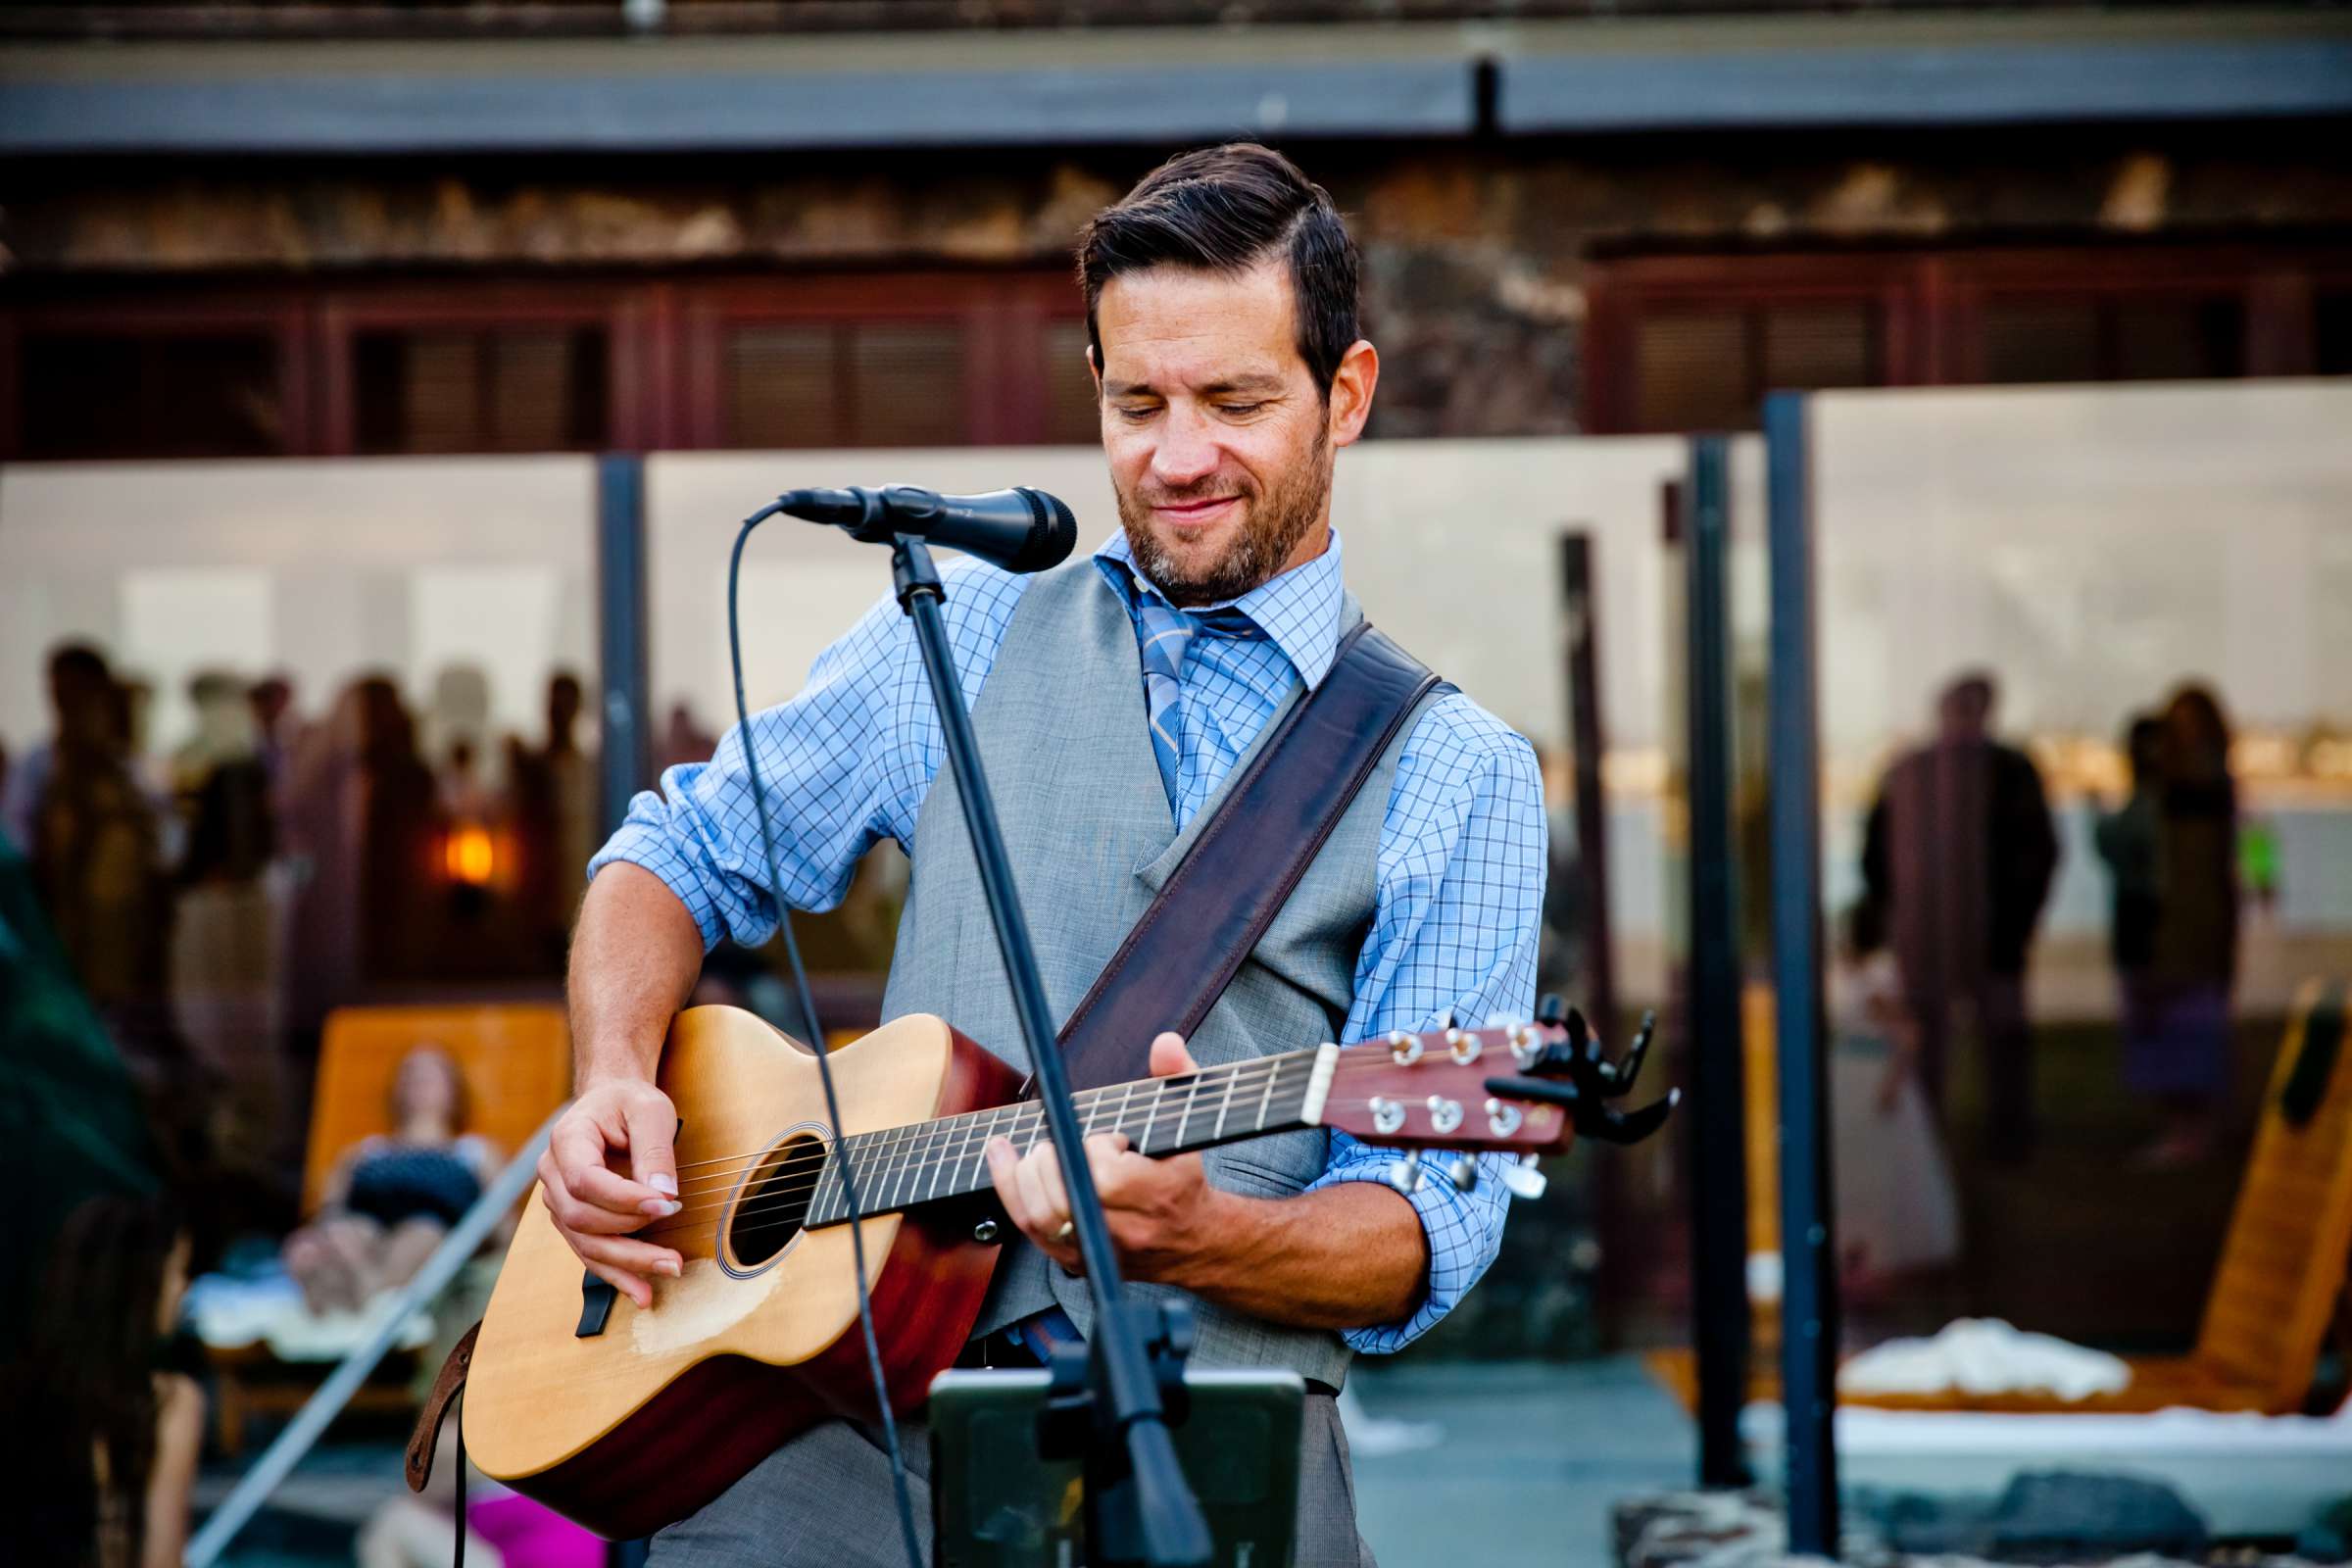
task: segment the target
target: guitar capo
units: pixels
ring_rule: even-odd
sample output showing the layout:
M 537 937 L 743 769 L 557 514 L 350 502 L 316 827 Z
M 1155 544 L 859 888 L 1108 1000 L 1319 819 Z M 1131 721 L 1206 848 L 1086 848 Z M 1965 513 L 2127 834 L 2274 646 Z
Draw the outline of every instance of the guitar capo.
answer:
M 1539 1005 L 1537 1021 L 1549 1025 L 1564 1024 L 1567 1040 L 1550 1045 L 1529 1067 L 1529 1075 L 1492 1077 L 1484 1082 L 1489 1095 L 1549 1103 L 1564 1108 L 1579 1137 L 1620 1146 L 1638 1143 L 1657 1132 L 1680 1102 L 1681 1089 L 1670 1089 L 1664 1098 L 1629 1113 L 1604 1103 L 1629 1092 L 1640 1075 L 1654 1033 L 1655 1012 L 1645 1011 L 1635 1038 L 1621 1061 L 1608 1059 L 1580 1009 L 1568 1008 L 1563 1018 L 1559 998 L 1547 995 Z M 1544 1067 L 1562 1068 L 1566 1080 L 1531 1075 Z

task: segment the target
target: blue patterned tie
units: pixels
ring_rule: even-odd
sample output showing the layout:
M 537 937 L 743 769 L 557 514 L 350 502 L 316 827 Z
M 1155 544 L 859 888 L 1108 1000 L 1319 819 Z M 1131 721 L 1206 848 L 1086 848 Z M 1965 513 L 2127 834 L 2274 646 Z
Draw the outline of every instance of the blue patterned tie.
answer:
M 1181 701 L 1180 673 L 1186 650 L 1200 628 L 1192 615 L 1154 599 L 1142 599 L 1138 605 L 1139 642 L 1151 736 L 1156 761 L 1172 808 L 1178 799 L 1181 751 L 1179 736 Z
M 1265 635 L 1245 612 L 1229 608 L 1190 614 L 1155 598 L 1140 598 L 1137 607 L 1138 631 L 1150 731 L 1155 758 L 1171 808 L 1177 805 L 1180 787 L 1182 694 L 1180 676 L 1186 653 L 1196 636 L 1204 635 L 1249 639 Z

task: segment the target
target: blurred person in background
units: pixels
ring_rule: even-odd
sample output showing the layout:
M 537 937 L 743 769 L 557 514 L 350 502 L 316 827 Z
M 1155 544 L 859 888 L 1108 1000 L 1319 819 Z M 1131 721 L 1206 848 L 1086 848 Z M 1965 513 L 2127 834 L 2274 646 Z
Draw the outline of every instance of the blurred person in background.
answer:
M 583 889 L 582 872 L 598 844 L 597 781 L 593 758 L 581 749 L 576 735 L 583 704 L 582 685 L 575 675 L 564 670 L 550 678 L 546 695 L 545 744 L 533 749 L 516 737 L 512 743 L 512 771 L 517 845 L 522 858 L 521 899 L 526 917 L 536 930 L 539 955 L 551 970 L 561 968 L 571 924 Z
M 1862 864 L 1869 918 L 1889 937 L 1919 1039 L 1919 1082 L 1938 1115 L 1943 1117 L 1949 1045 L 1963 1013 L 1972 1021 L 1985 1088 L 1985 1150 L 1993 1159 L 2018 1160 L 2031 1151 L 2034 1134 L 2031 1042 L 2024 1002 L 2024 972 L 2037 922 L 2052 884 L 2059 851 L 2040 774 L 2027 755 L 1990 735 L 1998 690 L 1989 674 L 1971 671 L 1953 680 L 1937 698 L 1936 739 L 1900 759 L 1888 771 L 1867 820 Z
M 58 1232 L 32 1298 L 0 1402 L 21 1438 L 0 1483 L 12 1492 L 1 1526 L 17 1561 L 51 1568 L 177 1568 L 187 1536 L 190 1497 L 204 1428 L 204 1396 L 189 1376 L 166 1369 L 166 1352 L 189 1271 L 190 1241 L 172 1206 L 161 1198 L 106 1195 L 82 1200 Z
M 441 828 L 436 780 L 418 746 L 416 721 L 390 678 L 374 677 L 360 682 L 359 782 L 361 789 L 359 907 L 361 971 L 371 982 L 417 979 L 428 973 L 437 932 L 430 910 L 438 890 L 436 858 Z
M 246 694 L 255 725 L 256 753 L 275 789 L 282 786 L 289 759 L 297 740 L 300 725 L 294 711 L 294 689 L 289 677 L 275 672 L 255 683 Z
M 178 901 L 168 953 L 172 1016 L 180 1036 L 204 1062 L 222 1076 L 228 1091 L 219 1129 L 226 1141 L 220 1152 L 241 1168 L 260 1169 L 267 1163 L 284 1095 L 276 1051 L 276 945 L 270 894 L 263 881 L 275 852 L 277 833 L 272 794 L 245 683 L 223 671 L 206 671 L 189 683 L 197 730 L 172 756 L 172 766 L 186 846 L 178 868 Z
M 341 1156 L 327 1178 L 319 1216 L 287 1239 L 281 1255 L 313 1313 L 361 1309 L 372 1297 L 407 1283 L 474 1201 L 497 1169 L 498 1153 L 484 1138 L 466 1132 L 470 1105 L 463 1074 L 453 1057 L 436 1046 L 423 1045 L 405 1054 L 395 1075 L 389 1105 L 392 1133 L 365 1138 Z
M 301 1036 L 314 1036 L 329 1007 L 348 1001 L 364 982 L 415 978 L 422 972 L 434 940 L 431 906 L 439 890 L 437 782 L 416 748 L 415 726 L 391 678 L 368 673 L 347 685 L 328 716 L 305 729 L 290 763 L 284 819 L 295 883 L 287 940 L 287 1025 Z
M 251 882 L 262 874 L 272 855 L 276 833 L 267 766 L 261 757 L 259 732 L 245 687 L 235 676 L 211 670 L 193 677 L 188 691 L 196 718 L 196 731 L 172 757 L 173 793 L 185 825 L 185 844 L 179 877 L 185 883 Z
M 716 748 L 717 736 L 696 717 L 689 702 L 681 700 L 672 705 L 663 729 L 656 742 L 655 769 L 658 775 L 671 766 L 706 761 Z
M 47 662 L 46 682 L 53 718 L 53 735 L 28 747 L 0 783 L 0 826 L 22 850 L 30 848 L 34 814 L 49 778 L 69 711 L 79 712 L 98 700 L 97 694 L 113 682 L 112 673 L 102 653 L 86 644 L 67 643 L 52 649 Z
M 326 714 L 295 737 L 285 761 L 281 787 L 283 840 L 288 859 L 289 910 L 286 925 L 286 1023 L 297 1035 L 314 1035 L 329 1006 L 352 994 L 360 977 L 359 912 L 362 822 L 367 792 L 360 760 L 366 679 L 347 685 Z
M 2143 1017 L 2126 1057 L 2129 1087 L 2158 1102 L 2165 1126 L 2139 1158 L 2146 1167 L 2163 1168 L 2198 1163 L 2213 1151 L 2215 1110 L 2228 1086 L 2230 1066 L 2230 1004 L 2235 976 L 2239 911 L 2235 789 L 2230 766 L 2230 730 L 2217 697 L 2203 685 L 2188 684 L 2176 691 L 2163 711 L 2157 750 L 2161 772 L 2156 861 L 2159 897 L 2146 971 Z
M 2124 739 L 2131 774 L 2131 792 L 2121 808 L 2096 815 L 2092 839 L 2111 878 L 2110 955 L 2118 979 L 2127 1082 L 2135 1074 L 2134 1065 L 2149 1050 L 2157 1012 L 2150 971 L 2161 906 L 2163 721 L 2150 713 L 2132 718 Z
M 24 760 L 21 784 L 24 816 L 22 838 L 50 921 L 90 1000 L 116 1024 L 143 1037 L 154 1031 L 148 1013 L 161 1006 L 172 901 L 165 865 L 166 826 L 137 773 L 131 746 L 130 696 L 94 648 L 70 644 L 52 656 L 49 678 L 57 727 L 53 741 Z

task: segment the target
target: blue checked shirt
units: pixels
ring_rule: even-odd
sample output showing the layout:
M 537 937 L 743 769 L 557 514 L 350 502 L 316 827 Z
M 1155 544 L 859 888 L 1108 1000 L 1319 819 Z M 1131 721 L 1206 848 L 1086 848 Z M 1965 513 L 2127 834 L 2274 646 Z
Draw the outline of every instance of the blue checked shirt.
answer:
M 1374 924 L 1357 959 L 1344 1041 L 1435 1028 L 1448 1010 L 1467 1023 L 1531 1012 L 1546 845 L 1540 772 L 1530 744 L 1460 694 L 1446 695 L 1428 709 L 1403 747 L 1382 823 Z M 797 908 L 829 909 L 844 897 L 858 858 L 885 836 L 909 846 L 920 808 L 945 760 L 945 745 L 908 620 L 887 596 L 818 658 L 801 694 L 750 721 L 775 828 L 783 896 Z M 1180 828 L 1200 811 L 1298 680 L 1317 685 L 1335 661 L 1343 608 L 1341 541 L 1335 531 L 1325 554 L 1230 602 L 1265 633 L 1264 638 L 1195 637 L 1182 663 L 1175 817 Z M 767 941 L 777 923 L 744 774 L 742 731 L 730 728 L 710 763 L 670 767 L 657 792 L 643 792 L 589 869 L 626 859 L 658 874 L 693 913 L 708 947 L 726 935 L 749 947 Z M 1484 1273 L 1498 1250 L 1508 1199 L 1499 1177 L 1507 1156 L 1485 1155 L 1475 1190 L 1463 1194 L 1444 1174 L 1448 1154 L 1424 1151 L 1427 1178 L 1410 1198 L 1427 1231 L 1430 1259 L 1427 1296 L 1409 1319 L 1347 1332 L 1358 1352 L 1395 1352 L 1437 1323 Z M 967 703 L 975 701 L 991 670 L 1027 579 L 967 559 L 948 565 L 945 615 Z M 1308 1189 L 1386 1179 L 1398 1154 L 1333 1131 L 1326 1170 Z M 1136 568 L 1122 533 L 1097 552 L 1096 564 L 1131 609 L 1160 594 Z

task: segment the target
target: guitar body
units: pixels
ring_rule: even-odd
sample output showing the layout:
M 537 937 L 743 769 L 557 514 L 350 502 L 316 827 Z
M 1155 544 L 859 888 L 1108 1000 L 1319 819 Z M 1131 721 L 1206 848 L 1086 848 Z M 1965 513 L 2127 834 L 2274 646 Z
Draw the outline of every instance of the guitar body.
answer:
M 615 1293 L 602 1331 L 582 1338 L 583 1270 L 532 1191 L 480 1328 L 462 1411 L 466 1454 L 487 1475 L 612 1539 L 641 1537 L 705 1505 L 783 1442 L 833 1415 L 874 1416 L 872 1386 L 858 1318 L 851 1227 L 775 1225 L 778 1185 L 814 1165 L 815 1138 L 830 1126 L 815 1056 L 746 1012 L 707 1005 L 674 1020 L 659 1077 L 681 1118 L 676 1149 L 684 1212 L 647 1227 L 683 1255 L 680 1279 L 655 1278 L 650 1310 Z M 973 1241 L 970 1206 L 938 1204 L 861 1222 L 873 1318 L 894 1408 L 914 1411 L 970 1336 L 999 1250 Z M 916 1015 L 895 1021 L 830 1057 L 844 1124 L 853 1134 L 1011 1103 L 1020 1086 L 1011 1069 L 935 1017 Z

